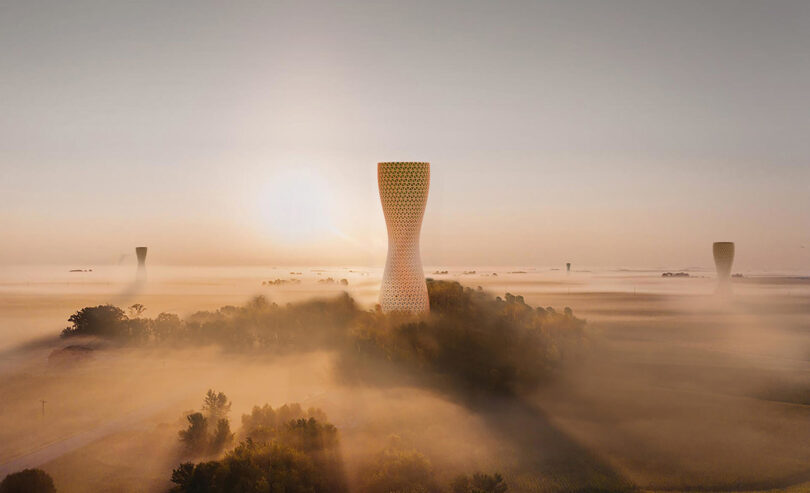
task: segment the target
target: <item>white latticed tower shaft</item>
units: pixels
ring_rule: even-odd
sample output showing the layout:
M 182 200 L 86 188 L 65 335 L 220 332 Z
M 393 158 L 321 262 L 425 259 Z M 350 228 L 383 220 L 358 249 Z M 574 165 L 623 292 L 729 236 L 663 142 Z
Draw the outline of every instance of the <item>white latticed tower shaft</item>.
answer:
M 388 252 L 380 294 L 380 305 L 384 312 L 399 311 L 424 312 L 429 310 L 429 301 L 419 248 L 420 232 L 429 189 L 430 173 L 430 163 L 404 162 L 378 163 L 378 185 L 388 233 Z

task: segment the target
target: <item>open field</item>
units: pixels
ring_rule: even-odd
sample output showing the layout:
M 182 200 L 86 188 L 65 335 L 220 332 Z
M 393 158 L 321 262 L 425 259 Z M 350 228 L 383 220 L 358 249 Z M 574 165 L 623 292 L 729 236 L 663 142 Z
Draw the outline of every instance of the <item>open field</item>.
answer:
M 186 410 L 198 408 L 203 392 L 210 387 L 225 391 L 233 402 L 231 421 L 237 429 L 240 415 L 256 404 L 298 402 L 322 408 L 341 431 L 343 454 L 351 470 L 355 455 L 377 448 L 390 434 L 427 454 L 442 470 L 502 470 L 514 491 L 571 491 L 598 484 L 608 489 L 631 484 L 646 490 L 760 490 L 791 487 L 798 492 L 810 479 L 810 279 L 799 276 L 751 276 L 736 280 L 732 299 L 716 298 L 711 274 L 696 272 L 688 279 L 662 279 L 659 272 L 592 271 L 567 273 L 545 269 L 460 267 L 432 277 L 453 280 L 503 296 L 507 292 L 524 296 L 529 305 L 571 307 L 577 316 L 587 318 L 591 340 L 588 357 L 519 406 L 506 402 L 466 402 L 428 390 L 403 386 L 387 388 L 350 386 L 335 376 L 333 356 L 327 352 L 275 359 L 227 354 L 217 350 L 109 349 L 75 366 L 48 364 L 48 354 L 65 343 L 55 338 L 71 313 L 84 306 L 112 303 L 122 307 L 141 302 L 152 317 L 165 310 L 184 316 L 230 304 L 240 304 L 259 293 L 280 304 L 348 292 L 363 306 L 373 308 L 381 274 L 377 269 L 299 267 L 227 269 L 151 268 L 145 285 L 132 284 L 130 271 L 122 268 L 98 269 L 91 273 L 69 273 L 63 268 L 4 271 L 0 283 L 0 444 L 0 475 L 25 466 L 41 466 L 53 476 L 60 491 L 163 491 L 178 460 L 177 437 Z M 299 284 L 261 285 L 265 280 L 300 278 Z

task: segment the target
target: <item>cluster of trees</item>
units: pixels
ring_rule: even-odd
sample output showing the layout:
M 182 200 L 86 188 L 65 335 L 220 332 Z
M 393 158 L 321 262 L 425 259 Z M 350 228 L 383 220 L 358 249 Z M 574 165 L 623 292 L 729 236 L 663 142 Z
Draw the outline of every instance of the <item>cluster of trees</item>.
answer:
M 215 455 L 220 453 L 233 441 L 234 435 L 231 431 L 230 422 L 227 416 L 232 406 L 225 394 L 209 389 L 203 400 L 202 412 L 197 412 L 187 415 L 188 425 L 186 429 L 179 432 L 180 441 L 183 443 L 186 453 L 192 456 Z
M 172 472 L 171 481 L 176 485 L 170 490 L 175 493 L 261 493 L 271 492 L 298 493 L 344 493 L 350 490 L 339 451 L 338 432 L 320 409 L 303 410 L 299 404 L 291 404 L 274 410 L 268 405 L 254 408 L 251 414 L 242 416 L 244 440 L 218 460 L 182 463 Z M 479 473 L 458 476 L 448 485 L 443 485 L 437 478 L 431 462 L 419 452 L 401 448 L 395 443 L 371 457 L 361 469 L 354 489 L 360 493 L 416 492 L 423 493 L 507 493 L 508 487 L 500 474 L 491 475 Z M 39 469 L 26 469 L 7 476 L 0 484 L 0 493 L 57 493 L 50 475 Z M 205 400 L 210 413 L 226 413 L 230 406 L 224 394 L 209 391 Z
M 174 469 L 171 479 L 174 484 L 173 493 L 248 493 L 271 492 L 299 493 L 308 492 L 344 493 L 350 489 L 340 452 L 338 430 L 321 410 L 312 408 L 305 411 L 299 404 L 291 404 L 275 409 L 266 404 L 254 407 L 251 413 L 242 416 L 241 442 L 221 459 L 196 463 L 186 462 Z M 499 474 L 490 475 L 477 473 L 471 477 L 466 475 L 458 476 L 449 484 L 442 484 L 429 460 L 418 451 L 403 449 L 395 442 L 378 453 L 371 456 L 360 469 L 352 491 L 363 493 L 417 492 L 422 493 L 506 493 L 507 485 Z
M 141 311 L 133 310 L 133 318 L 128 317 L 122 308 L 111 305 L 100 305 L 93 307 L 86 307 L 71 315 L 68 320 L 72 325 L 62 330 L 62 337 L 83 336 L 92 336 L 114 341 L 124 341 L 134 343 L 143 343 L 149 339 L 150 329 L 148 320 L 139 318 Z M 141 306 L 134 304 L 132 308 Z
M 342 493 L 348 491 L 347 483 L 340 453 L 337 429 L 327 421 L 324 412 L 312 408 L 305 413 L 297 403 L 274 410 L 268 405 L 254 408 L 251 414 L 243 415 L 242 442 L 219 460 L 195 463 L 183 463 L 173 471 L 171 481 L 176 484 L 172 491 L 180 493 L 281 492 L 327 492 Z
M 321 423 L 327 423 L 327 418 L 324 412 L 316 408 L 310 408 L 305 411 L 298 403 L 284 405 L 274 410 L 268 403 L 263 406 L 254 406 L 250 414 L 244 414 L 241 419 L 242 423 L 241 434 L 244 438 L 249 438 L 256 441 L 269 441 L 275 439 L 281 434 L 283 434 L 290 423 L 312 420 Z M 327 436 L 331 439 L 336 437 L 336 430 L 333 426 L 324 432 L 322 438 Z
M 352 370 L 378 367 L 380 361 L 395 361 L 420 370 L 428 377 L 456 388 L 478 392 L 519 393 L 536 387 L 552 376 L 564 360 L 577 355 L 585 345 L 585 321 L 575 317 L 570 307 L 559 313 L 552 308 L 532 307 L 526 304 L 522 296 L 506 294 L 505 298 L 495 298 L 480 289 L 465 288 L 456 282 L 428 280 L 431 316 L 417 319 L 376 313 L 357 321 L 353 328 L 354 351 L 345 366 Z
M 258 443 L 247 440 L 228 453 L 221 460 L 196 463 L 183 463 L 172 472 L 171 481 L 176 485 L 171 491 L 177 493 L 212 493 L 317 492 L 346 491 L 340 487 L 344 483 L 336 483 L 316 467 L 307 455 L 293 448 L 276 442 L 268 443 Z
M 279 353 L 317 349 L 330 346 L 345 333 L 349 323 L 361 312 L 350 297 L 345 294 L 329 300 L 319 300 L 282 306 L 270 302 L 262 296 L 256 297 L 242 307 L 226 306 L 214 311 L 199 311 L 183 320 L 174 314 L 164 312 L 151 319 L 141 316 L 143 311 L 130 311 L 129 316 L 120 308 L 110 305 L 101 305 L 80 309 L 67 320 L 73 324 L 62 331 L 62 338 L 82 336 L 96 337 L 116 343 L 132 345 L 193 346 L 219 345 L 228 350 L 243 352 L 253 350 Z
M 242 307 L 227 306 L 213 312 L 198 312 L 184 320 L 172 314 L 162 313 L 153 319 L 141 317 L 143 309 L 131 310 L 129 315 L 119 308 L 108 305 L 84 308 L 70 317 L 71 326 L 63 331 L 63 337 L 92 336 L 134 344 L 204 345 L 217 344 L 231 351 L 261 351 L 264 355 L 325 349 L 337 350 L 343 357 L 343 368 L 349 375 L 366 376 L 376 373 L 381 364 L 392 364 L 417 369 L 439 380 L 485 391 L 518 392 L 538 385 L 550 377 L 564 360 L 585 346 L 585 321 L 575 317 L 569 307 L 560 313 L 551 308 L 531 307 L 519 296 L 494 297 L 480 289 L 463 288 L 458 282 L 427 280 L 431 312 L 422 316 L 361 310 L 347 293 L 334 298 L 280 306 L 258 296 Z

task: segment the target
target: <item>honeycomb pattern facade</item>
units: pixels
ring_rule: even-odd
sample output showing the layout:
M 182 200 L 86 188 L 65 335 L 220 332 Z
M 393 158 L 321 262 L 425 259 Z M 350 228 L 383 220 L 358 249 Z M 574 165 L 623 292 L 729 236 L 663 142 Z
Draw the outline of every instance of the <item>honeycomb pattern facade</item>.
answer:
M 429 301 L 419 248 L 421 226 L 428 196 L 430 177 L 430 164 L 418 162 L 387 162 L 378 164 L 378 186 L 388 233 L 388 253 L 380 293 L 380 305 L 383 312 L 401 311 L 418 313 L 429 311 Z
M 718 292 L 726 292 L 730 291 L 730 278 L 735 252 L 735 244 L 732 242 L 715 242 L 713 245 L 713 254 L 717 273 L 718 283 Z

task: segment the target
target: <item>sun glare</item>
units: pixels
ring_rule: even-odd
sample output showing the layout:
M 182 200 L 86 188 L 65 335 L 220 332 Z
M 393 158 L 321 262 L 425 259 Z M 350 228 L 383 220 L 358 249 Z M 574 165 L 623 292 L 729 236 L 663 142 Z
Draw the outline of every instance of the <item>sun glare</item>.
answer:
M 268 232 L 274 241 L 286 243 L 303 243 L 328 235 L 334 229 L 330 209 L 333 194 L 328 182 L 315 169 L 295 167 L 282 170 L 272 175 L 263 189 L 259 202 L 259 209 Z

